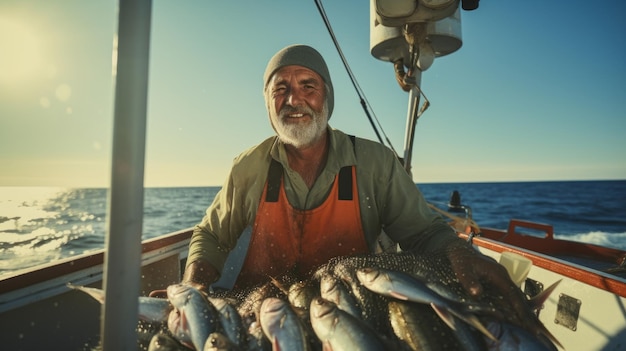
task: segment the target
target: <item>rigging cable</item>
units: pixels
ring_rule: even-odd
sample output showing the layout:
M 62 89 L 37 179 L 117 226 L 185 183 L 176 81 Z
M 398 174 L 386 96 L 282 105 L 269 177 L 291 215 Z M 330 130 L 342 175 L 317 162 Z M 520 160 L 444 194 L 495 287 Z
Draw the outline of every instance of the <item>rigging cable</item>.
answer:
M 371 107 L 369 103 L 365 98 L 362 90 L 356 81 L 353 73 L 350 68 L 335 36 L 327 16 L 320 0 L 315 0 L 315 3 L 334 44 L 345 68 L 360 100 L 360 103 L 381 144 L 385 144 L 381 137 L 369 111 Z M 390 148 L 398 159 L 399 157 L 391 142 L 381 126 L 380 122 L 373 111 L 372 112 L 375 120 L 382 132 Z

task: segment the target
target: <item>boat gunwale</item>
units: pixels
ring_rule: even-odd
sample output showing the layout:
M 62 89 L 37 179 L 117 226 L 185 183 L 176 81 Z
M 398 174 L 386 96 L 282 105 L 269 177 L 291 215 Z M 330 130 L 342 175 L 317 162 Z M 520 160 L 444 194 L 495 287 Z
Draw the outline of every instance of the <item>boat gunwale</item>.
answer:
M 474 245 L 501 253 L 507 251 L 519 254 L 532 260 L 534 265 L 538 266 L 620 296 L 626 297 L 626 279 L 606 273 L 549 255 L 507 243 L 491 237 L 481 236 L 473 236 L 472 240 Z M 17 272 L 4 278 L 0 278 L 0 294 L 5 295 L 12 292 L 31 287 L 44 282 L 70 275 L 74 273 L 102 267 L 104 262 L 104 248 L 95 252 L 71 257 L 45 265 Z M 192 227 L 146 240 L 142 244 L 142 254 L 144 258 L 153 254 L 157 255 L 167 247 L 177 245 L 181 246 L 184 241 L 186 249 L 193 231 Z M 491 236 L 506 235 L 505 231 L 482 227 L 483 232 Z M 459 237 L 467 240 L 469 236 L 463 233 L 459 233 Z M 578 245 L 589 246 L 585 243 L 572 243 Z M 617 252 L 624 252 L 616 249 L 608 249 Z M 93 273 L 89 276 L 93 277 L 98 273 Z
M 95 252 L 69 257 L 62 260 L 47 264 L 35 266 L 24 270 L 18 271 L 3 278 L 0 276 L 0 294 L 5 294 L 22 289 L 34 286 L 36 284 L 48 281 L 72 274 L 81 271 L 85 271 L 99 266 L 103 266 L 104 260 L 105 249 L 99 249 Z M 185 241 L 191 238 L 192 228 L 188 228 L 146 240 L 142 243 L 142 256 L 153 252 L 157 253 L 165 248 Z M 100 270 L 100 277 L 102 274 L 102 270 Z M 189 245 L 186 243 L 185 248 Z
M 518 254 L 531 260 L 534 266 L 542 268 L 600 289 L 626 298 L 626 279 L 603 272 L 552 256 L 509 244 L 492 238 L 477 236 L 471 238 L 473 245 L 500 253 L 505 252 L 510 252 Z M 486 228 L 480 228 L 484 231 L 503 232 L 501 230 Z M 469 235 L 462 233 L 457 234 L 465 240 L 469 239 Z

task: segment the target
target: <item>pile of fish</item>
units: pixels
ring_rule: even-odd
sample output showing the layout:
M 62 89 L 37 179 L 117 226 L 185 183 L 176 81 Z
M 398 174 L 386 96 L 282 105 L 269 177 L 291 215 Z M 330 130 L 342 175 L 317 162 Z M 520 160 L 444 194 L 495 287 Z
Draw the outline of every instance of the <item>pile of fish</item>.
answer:
M 479 300 L 470 299 L 451 269 L 444 254 L 418 255 L 406 252 L 334 258 L 313 272 L 310 279 L 298 280 L 290 275 L 268 279 L 266 283 L 252 289 L 214 292 L 208 295 L 188 285 L 180 284 L 167 287 L 167 299 L 141 297 L 139 303 L 141 322 L 160 326 L 151 332 L 150 340 L 144 348 L 150 351 L 195 350 L 436 350 L 555 350 L 558 344 L 532 312 L 533 321 L 520 321 L 507 302 L 507 296 L 501 296 L 483 282 L 485 291 Z M 540 295 L 528 300 L 529 312 L 545 301 L 553 286 Z M 102 290 L 71 286 L 90 294 L 101 302 L 105 299 Z

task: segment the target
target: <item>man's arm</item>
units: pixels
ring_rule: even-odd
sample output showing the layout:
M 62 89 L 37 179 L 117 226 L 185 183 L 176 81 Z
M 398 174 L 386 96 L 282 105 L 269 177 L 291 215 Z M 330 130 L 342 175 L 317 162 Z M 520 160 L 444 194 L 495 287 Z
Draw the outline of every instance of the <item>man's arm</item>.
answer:
M 208 292 L 211 284 L 218 280 L 220 275 L 217 269 L 210 264 L 207 260 L 201 258 L 187 265 L 183 276 L 182 283 L 185 283 L 193 285 L 207 292 Z

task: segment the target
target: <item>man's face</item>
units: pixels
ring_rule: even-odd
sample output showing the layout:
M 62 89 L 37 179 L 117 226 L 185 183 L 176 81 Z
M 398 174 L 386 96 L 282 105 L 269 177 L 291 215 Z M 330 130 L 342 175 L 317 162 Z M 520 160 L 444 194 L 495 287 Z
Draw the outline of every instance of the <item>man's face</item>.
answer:
M 266 92 L 266 101 L 272 126 L 282 141 L 298 148 L 312 145 L 327 130 L 328 112 L 326 98 L 326 90 L 323 80 L 319 74 L 305 67 L 292 65 L 281 68 L 275 72 L 268 84 Z

